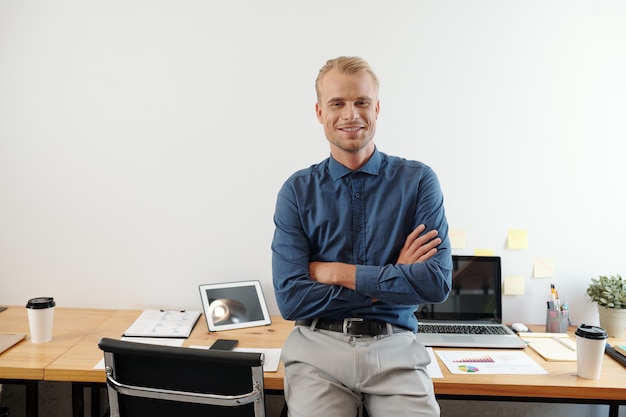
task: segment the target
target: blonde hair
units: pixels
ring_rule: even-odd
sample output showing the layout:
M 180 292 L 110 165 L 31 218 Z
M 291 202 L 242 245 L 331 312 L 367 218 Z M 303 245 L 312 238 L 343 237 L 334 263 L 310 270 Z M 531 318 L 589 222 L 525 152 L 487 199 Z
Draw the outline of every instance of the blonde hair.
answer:
M 336 58 L 328 60 L 319 72 L 315 82 L 315 86 L 318 102 L 321 96 L 320 83 L 322 78 L 330 71 L 334 69 L 343 74 L 353 74 L 364 71 L 370 74 L 375 84 L 376 91 L 378 91 L 379 86 L 379 82 L 378 78 L 369 65 L 363 58 L 356 56 L 351 57 L 345 56 L 341 56 Z

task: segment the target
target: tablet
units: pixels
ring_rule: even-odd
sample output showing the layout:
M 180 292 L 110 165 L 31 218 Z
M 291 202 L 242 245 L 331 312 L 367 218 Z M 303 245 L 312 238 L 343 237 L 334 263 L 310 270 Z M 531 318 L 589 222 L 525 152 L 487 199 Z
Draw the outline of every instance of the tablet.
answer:
M 205 284 L 199 286 L 203 310 L 209 331 L 217 331 L 259 326 L 271 324 L 271 320 L 261 286 L 259 281 L 251 280 L 249 281 Z

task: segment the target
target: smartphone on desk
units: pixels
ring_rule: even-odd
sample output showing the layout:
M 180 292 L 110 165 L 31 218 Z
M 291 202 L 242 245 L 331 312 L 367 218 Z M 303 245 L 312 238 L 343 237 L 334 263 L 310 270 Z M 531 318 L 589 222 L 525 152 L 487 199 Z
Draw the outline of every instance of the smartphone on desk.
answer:
M 231 350 L 238 345 L 238 340 L 230 339 L 217 339 L 210 347 L 210 349 L 217 350 Z

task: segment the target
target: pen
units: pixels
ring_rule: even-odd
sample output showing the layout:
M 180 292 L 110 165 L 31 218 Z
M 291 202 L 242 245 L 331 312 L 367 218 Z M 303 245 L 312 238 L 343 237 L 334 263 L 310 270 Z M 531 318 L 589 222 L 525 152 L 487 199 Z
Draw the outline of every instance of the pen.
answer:
M 574 344 L 568 339 L 561 338 L 557 336 L 553 336 L 553 340 L 554 340 L 559 343 L 571 350 L 576 352 L 576 348 Z
M 558 292 L 554 284 L 550 284 L 550 300 L 547 301 L 549 310 L 561 311 L 568 310 L 568 305 L 559 298 Z

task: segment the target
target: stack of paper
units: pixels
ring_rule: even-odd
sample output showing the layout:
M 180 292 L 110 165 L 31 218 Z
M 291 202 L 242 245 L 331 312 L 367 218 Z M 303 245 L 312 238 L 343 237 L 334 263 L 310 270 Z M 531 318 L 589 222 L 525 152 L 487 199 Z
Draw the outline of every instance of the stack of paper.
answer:
M 547 361 L 576 361 L 576 348 L 575 344 L 566 333 L 518 333 L 518 336 L 524 340 L 528 345 Z

